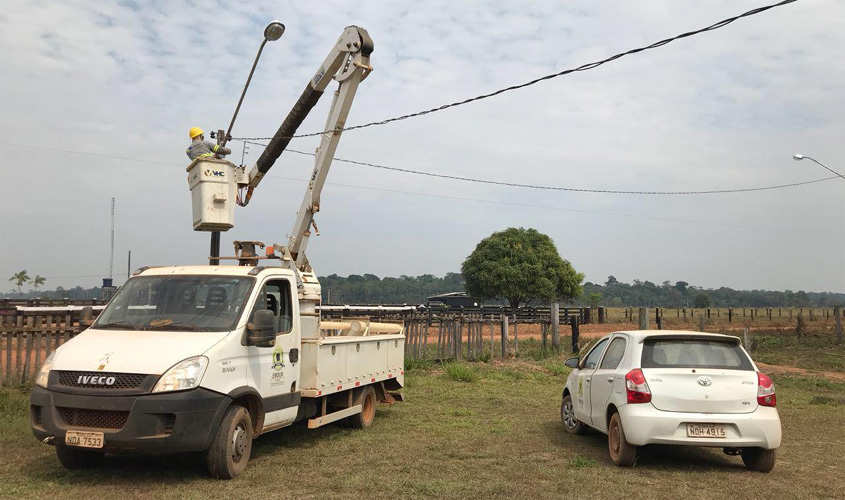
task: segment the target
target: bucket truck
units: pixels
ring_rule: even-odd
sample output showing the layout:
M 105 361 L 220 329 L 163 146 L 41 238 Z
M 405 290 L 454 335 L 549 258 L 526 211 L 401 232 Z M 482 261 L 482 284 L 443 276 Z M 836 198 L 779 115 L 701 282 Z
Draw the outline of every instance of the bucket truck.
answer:
M 53 353 L 42 366 L 31 394 L 31 428 L 37 438 L 55 446 L 59 461 L 67 468 L 96 466 L 106 454 L 153 454 L 203 451 L 211 475 L 221 478 L 234 478 L 246 468 L 254 437 L 305 420 L 309 429 L 341 420 L 353 428 L 368 428 L 374 421 L 376 404 L 402 400 L 398 391 L 404 384 L 404 333 L 402 325 L 355 319 L 320 322 L 321 289 L 317 277 L 305 254 L 320 202 L 320 195 L 358 85 L 369 73 L 373 43 L 365 29 L 351 25 L 344 31 L 253 168 L 248 171 L 223 160 L 197 159 L 187 169 L 192 198 L 195 231 L 222 231 L 234 226 L 234 203 L 245 205 L 332 79 L 338 82 L 306 192 L 286 245 L 266 245 L 257 241 L 235 242 L 234 266 L 207 265 L 139 268 L 89 327 Z

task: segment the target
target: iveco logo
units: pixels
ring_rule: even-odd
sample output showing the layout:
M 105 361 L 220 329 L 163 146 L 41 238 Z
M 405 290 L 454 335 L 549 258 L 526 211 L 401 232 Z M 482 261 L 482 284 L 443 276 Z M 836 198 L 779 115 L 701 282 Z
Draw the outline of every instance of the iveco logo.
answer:
M 115 382 L 115 377 L 113 376 L 80 375 L 77 380 L 77 384 L 82 385 L 113 385 Z
M 697 379 L 698 384 L 702 386 L 709 386 L 713 383 L 712 382 L 711 378 L 706 376 L 702 376 Z

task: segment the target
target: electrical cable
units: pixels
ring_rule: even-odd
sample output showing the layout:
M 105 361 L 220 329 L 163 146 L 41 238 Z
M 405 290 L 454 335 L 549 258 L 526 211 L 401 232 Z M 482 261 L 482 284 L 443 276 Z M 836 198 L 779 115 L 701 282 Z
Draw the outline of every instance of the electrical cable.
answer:
M 334 157 L 335 161 L 399 172 L 445 179 L 501 186 L 543 190 L 577 192 L 599 194 L 654 195 L 698 195 L 721 194 L 762 191 L 790 188 L 837 179 L 838 177 L 834 176 L 807 181 L 769 186 L 748 188 L 693 191 L 647 191 L 625 190 L 607 190 L 553 186 L 545 186 L 488 180 L 434 173 L 381 165 Z M 177 166 L 183 166 L 181 164 L 142 159 L 76 151 L 54 148 L 13 143 L 0 142 L 0 145 L 13 146 L 57 152 L 98 157 L 110 159 Z M 286 151 L 307 156 L 315 156 L 315 154 L 288 148 Z M 264 144 L 247 140 L 251 144 L 266 147 Z
M 807 181 L 777 185 L 747 188 L 692 191 L 648 191 L 626 190 L 609 190 L 552 186 L 547 186 L 498 181 L 442 174 L 388 166 L 334 157 L 335 161 L 411 174 L 459 181 L 530 189 L 601 194 L 650 195 L 667 195 L 671 196 L 684 195 L 699 195 L 739 193 L 789 188 L 836 179 L 836 176 Z M 307 156 L 315 156 L 315 154 L 287 148 L 286 151 Z M 251 144 L 265 146 L 259 142 L 245 141 Z
M 418 117 L 489 98 L 511 91 L 521 89 L 548 80 L 573 73 L 586 71 L 594 69 L 604 64 L 618 59 L 625 56 L 661 47 L 679 39 L 685 38 L 722 28 L 740 19 L 762 13 L 771 9 L 793 3 L 799 0 L 784 0 L 777 3 L 753 9 L 739 15 L 728 18 L 701 29 L 687 32 L 644 46 L 628 50 L 600 60 L 537 78 L 527 82 L 500 89 L 495 91 L 421 111 L 374 122 L 318 132 L 303 134 L 298 134 L 278 139 L 288 139 L 319 136 L 327 133 L 348 131 L 383 125 L 402 120 Z M 271 137 L 233 137 L 232 140 L 249 141 L 274 139 Z

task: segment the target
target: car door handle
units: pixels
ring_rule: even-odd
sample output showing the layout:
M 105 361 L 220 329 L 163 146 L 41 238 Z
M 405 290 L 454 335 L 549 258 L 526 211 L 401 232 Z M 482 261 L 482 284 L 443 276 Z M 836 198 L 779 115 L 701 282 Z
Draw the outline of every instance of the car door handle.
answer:
M 613 383 L 614 379 L 614 378 L 615 377 L 611 376 L 606 379 L 608 383 Z

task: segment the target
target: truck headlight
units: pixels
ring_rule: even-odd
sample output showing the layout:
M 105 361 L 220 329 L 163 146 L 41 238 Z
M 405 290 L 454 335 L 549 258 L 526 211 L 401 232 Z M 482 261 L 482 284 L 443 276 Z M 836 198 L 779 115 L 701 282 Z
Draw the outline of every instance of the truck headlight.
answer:
M 49 376 L 52 366 L 53 359 L 56 352 L 52 352 L 46 359 L 39 370 L 35 380 L 35 384 L 43 388 L 47 388 Z
M 162 375 L 152 392 L 155 393 L 184 390 L 196 388 L 200 384 L 208 363 L 208 358 L 201 356 L 196 356 L 182 361 L 173 366 Z

